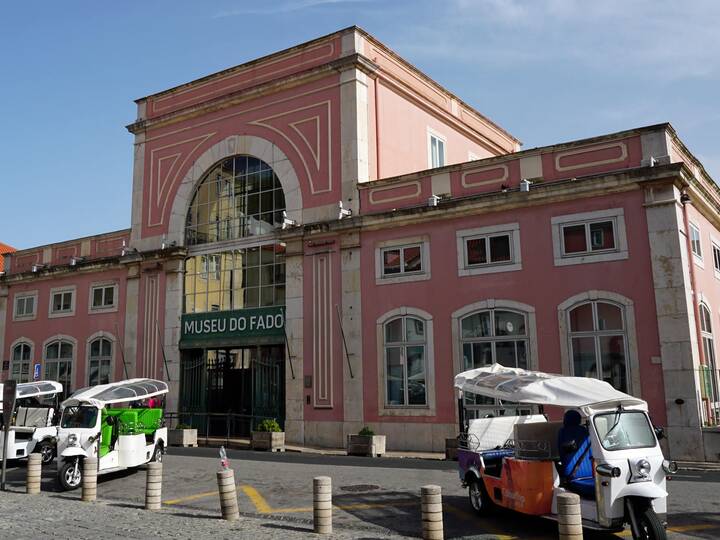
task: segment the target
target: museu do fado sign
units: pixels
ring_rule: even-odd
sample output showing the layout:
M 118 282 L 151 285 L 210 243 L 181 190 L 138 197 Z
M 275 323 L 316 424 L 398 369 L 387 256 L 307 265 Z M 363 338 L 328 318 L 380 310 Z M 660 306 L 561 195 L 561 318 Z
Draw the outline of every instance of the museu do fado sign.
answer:
M 256 308 L 228 311 L 201 313 L 192 313 L 183 315 L 181 322 L 181 346 L 185 347 L 242 344 L 282 342 L 285 332 L 285 324 L 284 307 L 279 307 Z

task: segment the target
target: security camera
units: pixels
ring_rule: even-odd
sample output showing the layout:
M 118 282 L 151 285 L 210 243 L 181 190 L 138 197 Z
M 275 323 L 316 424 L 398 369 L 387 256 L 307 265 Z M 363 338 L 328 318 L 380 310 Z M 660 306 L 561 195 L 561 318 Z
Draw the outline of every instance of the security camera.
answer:
M 286 211 L 283 211 L 283 218 L 282 227 L 281 225 L 282 230 L 287 230 L 288 228 L 297 226 L 297 221 L 292 219 L 288 218 L 287 213 Z
M 342 201 L 339 201 L 339 212 L 338 219 L 341 220 L 346 217 L 348 217 L 352 216 L 352 210 L 343 208 L 343 204 Z

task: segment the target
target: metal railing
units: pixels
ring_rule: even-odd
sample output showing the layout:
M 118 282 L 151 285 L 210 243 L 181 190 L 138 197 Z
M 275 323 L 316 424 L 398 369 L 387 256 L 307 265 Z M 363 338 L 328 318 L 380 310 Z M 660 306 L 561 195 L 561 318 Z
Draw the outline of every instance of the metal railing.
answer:
M 233 439 L 250 437 L 251 431 L 262 421 L 266 419 L 280 420 L 273 417 L 254 415 L 227 413 L 181 412 L 164 412 L 165 426 L 172 429 L 181 424 L 189 426 L 198 430 L 198 440 L 207 443 L 211 440 L 214 442 L 225 441 L 226 445 Z

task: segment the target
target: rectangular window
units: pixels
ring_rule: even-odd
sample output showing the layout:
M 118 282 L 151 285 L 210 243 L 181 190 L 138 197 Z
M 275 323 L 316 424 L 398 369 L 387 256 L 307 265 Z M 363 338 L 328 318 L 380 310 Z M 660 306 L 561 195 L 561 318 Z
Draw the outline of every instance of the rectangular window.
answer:
M 115 306 L 115 285 L 104 285 L 100 286 L 92 287 L 91 293 L 92 301 L 92 309 L 97 309 L 110 308 Z
M 495 235 L 480 236 L 465 238 L 465 263 L 466 267 L 485 265 L 503 264 L 512 262 L 512 233 L 508 232 Z
M 720 247 L 713 242 L 712 246 L 713 254 L 713 260 L 714 268 L 716 272 L 720 272 Z
M 700 231 L 698 227 L 694 224 L 690 224 L 690 229 L 691 247 L 693 254 L 702 259 L 702 252 L 700 236 Z
M 64 313 L 68 313 L 72 312 L 73 302 L 73 291 L 62 291 L 53 293 L 52 297 L 51 308 L 51 313 L 54 314 Z
M 21 296 L 15 298 L 15 318 L 22 318 L 33 317 L 35 314 L 35 296 Z
M 616 249 L 615 230 L 615 220 L 603 220 L 601 221 L 568 224 L 561 226 L 562 232 L 563 256 L 574 256 L 606 251 L 612 251 Z
M 422 245 L 414 245 L 410 246 L 402 246 L 382 249 L 382 276 L 392 276 L 419 273 L 423 272 L 422 259 Z
M 428 133 L 429 141 L 429 164 L 430 168 L 444 167 L 446 161 L 445 156 L 445 148 L 446 142 L 442 137 L 434 133 L 430 132 Z

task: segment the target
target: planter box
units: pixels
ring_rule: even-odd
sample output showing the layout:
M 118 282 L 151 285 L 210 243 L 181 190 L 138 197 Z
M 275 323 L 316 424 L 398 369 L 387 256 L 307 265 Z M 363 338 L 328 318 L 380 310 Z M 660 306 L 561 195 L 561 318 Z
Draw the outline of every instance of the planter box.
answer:
M 253 450 L 264 450 L 285 452 L 285 432 L 263 432 L 251 431 L 251 446 Z
M 197 429 L 168 429 L 168 443 L 170 446 L 197 447 Z
M 458 438 L 445 438 L 445 460 L 452 460 L 457 461 L 458 457 L 457 458 L 458 450 Z
M 347 435 L 347 455 L 379 457 L 385 454 L 386 442 L 386 436 L 382 435 L 363 436 L 359 435 Z

